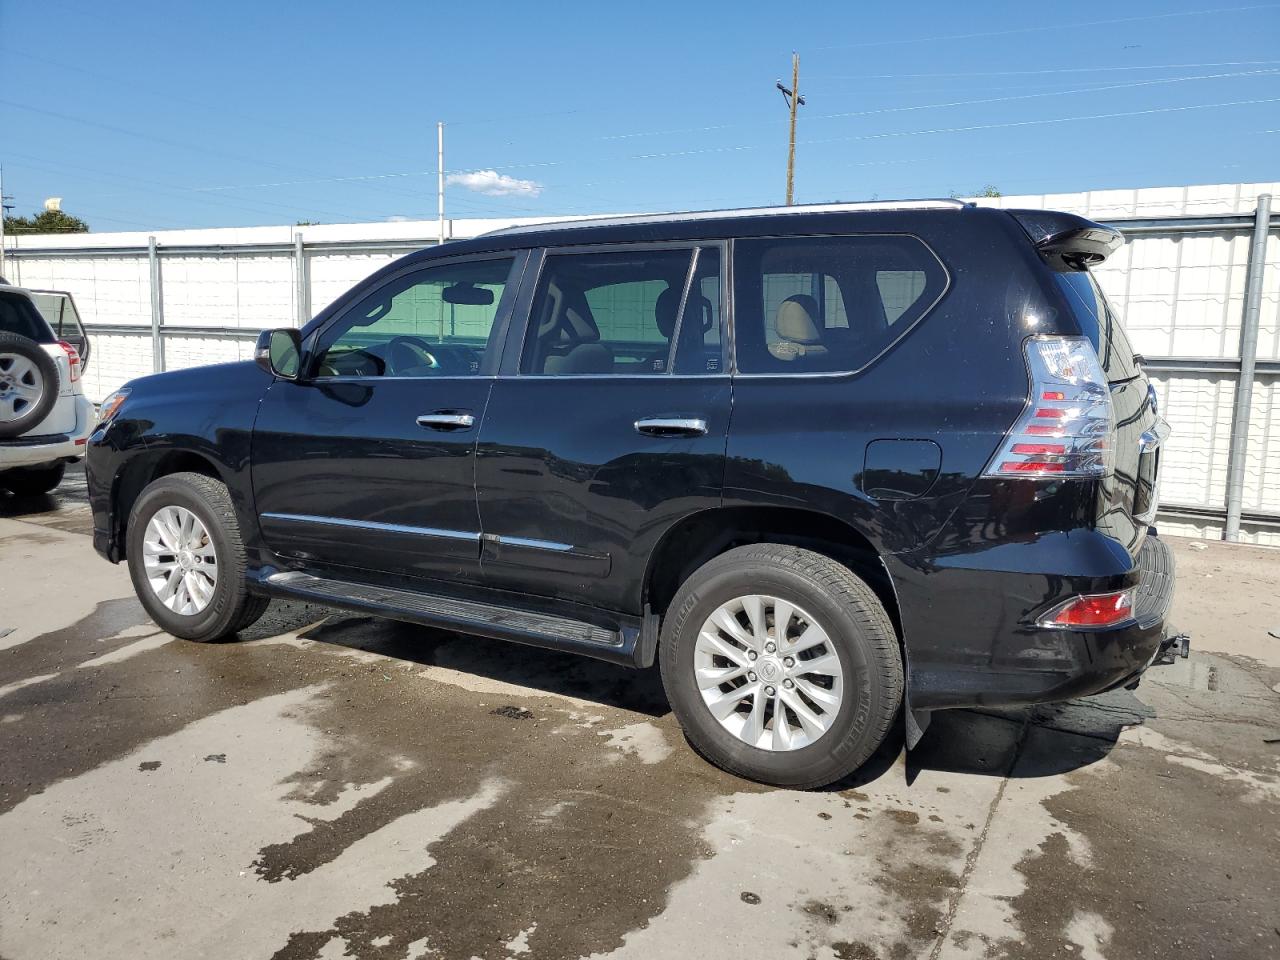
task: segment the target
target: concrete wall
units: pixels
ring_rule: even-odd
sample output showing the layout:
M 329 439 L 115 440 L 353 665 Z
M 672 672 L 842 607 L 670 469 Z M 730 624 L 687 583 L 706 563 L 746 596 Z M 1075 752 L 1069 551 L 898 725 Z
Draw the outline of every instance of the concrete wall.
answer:
M 265 327 L 291 324 L 316 312 L 360 280 L 414 247 L 434 244 L 438 229 L 434 220 L 392 223 L 244 228 L 158 232 L 165 329 L 165 362 L 168 369 L 249 357 L 255 332 Z M 1134 234 L 1124 248 L 1096 271 L 1100 281 L 1123 318 L 1136 349 L 1150 358 L 1203 358 L 1214 360 L 1237 357 L 1250 235 L 1242 230 L 1189 234 L 1171 231 Z M 71 290 L 95 336 L 95 354 L 86 378 L 87 391 L 97 400 L 129 379 L 152 371 L 150 284 L 145 233 L 10 238 L 9 279 L 24 286 Z M 1222 520 L 1172 508 L 1220 509 L 1224 503 L 1227 459 L 1236 376 L 1231 372 L 1162 371 L 1152 374 L 1162 406 L 1175 431 L 1164 452 L 1161 476 L 1162 530 L 1193 535 L 1220 537 Z M 1115 190 L 981 199 L 983 205 L 1067 210 L 1098 220 L 1252 214 L 1258 193 L 1280 193 L 1280 182 Z M 1253 412 L 1245 471 L 1244 512 L 1280 516 L 1280 387 L 1275 374 L 1260 374 L 1253 388 Z M 1268 248 L 1258 350 L 1259 360 L 1280 360 L 1280 245 L 1273 236 Z M 524 220 L 456 220 L 448 223 L 448 236 L 461 239 Z M 1280 546 L 1280 522 L 1245 522 L 1242 539 Z M 306 243 L 301 287 L 293 244 L 297 233 Z

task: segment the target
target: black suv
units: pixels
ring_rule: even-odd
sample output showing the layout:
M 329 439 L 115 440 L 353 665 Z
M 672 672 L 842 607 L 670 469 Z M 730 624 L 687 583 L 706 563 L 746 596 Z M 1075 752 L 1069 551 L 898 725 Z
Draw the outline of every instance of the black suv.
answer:
M 253 622 L 273 597 L 291 597 L 582 654 L 641 669 L 658 662 L 671 704 L 694 747 L 729 771 L 774 784 L 813 788 L 862 765 L 902 711 L 912 746 L 935 709 L 1062 700 L 1133 683 L 1161 649 L 1172 586 L 1171 556 L 1151 526 L 1159 445 L 1168 431 L 1120 324 L 1088 270 L 1123 242 L 1115 230 L 1060 212 L 987 210 L 952 201 L 909 201 L 618 218 L 516 228 L 417 252 L 380 270 L 299 329 L 264 332 L 253 363 L 212 366 L 138 379 L 107 400 L 87 457 L 98 552 L 128 562 L 139 599 L 164 630 L 195 641 L 226 637 Z

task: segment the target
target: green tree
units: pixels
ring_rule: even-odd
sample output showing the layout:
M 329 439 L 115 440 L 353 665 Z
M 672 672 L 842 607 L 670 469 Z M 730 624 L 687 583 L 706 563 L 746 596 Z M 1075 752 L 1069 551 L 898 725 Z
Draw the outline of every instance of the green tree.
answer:
M 5 233 L 10 234 L 88 233 L 89 225 L 79 218 L 68 214 L 60 210 L 45 210 L 29 217 L 21 216 L 5 216 L 4 221 Z

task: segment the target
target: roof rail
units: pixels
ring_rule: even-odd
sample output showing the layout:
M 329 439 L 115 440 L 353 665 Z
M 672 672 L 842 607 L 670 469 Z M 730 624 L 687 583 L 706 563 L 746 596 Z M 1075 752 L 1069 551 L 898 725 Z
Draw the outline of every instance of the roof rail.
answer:
M 536 232 L 581 229 L 605 226 L 668 223 L 727 218 L 825 213 L 933 209 L 962 209 L 974 205 L 954 198 L 940 198 L 815 204 L 692 211 L 661 214 L 642 214 L 583 218 L 565 221 L 553 221 L 508 227 L 486 232 L 483 236 L 511 235 Z

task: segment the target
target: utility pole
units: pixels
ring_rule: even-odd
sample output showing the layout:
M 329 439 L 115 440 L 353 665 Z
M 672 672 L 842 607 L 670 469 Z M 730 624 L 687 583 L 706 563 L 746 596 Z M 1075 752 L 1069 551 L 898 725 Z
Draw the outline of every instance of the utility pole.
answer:
M 786 183 L 786 205 L 793 205 L 793 197 L 797 111 L 798 107 L 805 104 L 805 98 L 799 95 L 799 58 L 798 53 L 793 52 L 793 72 L 791 88 L 784 86 L 781 80 L 776 82 L 777 89 L 781 91 L 790 113 L 789 130 L 789 144 Z
M 445 241 L 445 183 L 444 160 L 444 122 L 438 122 L 438 210 L 439 244 L 443 245 Z
M 5 196 L 3 186 L 3 167 L 0 165 L 0 278 L 3 278 L 5 274 L 5 241 L 4 218 L 8 209 L 5 202 L 9 198 Z

